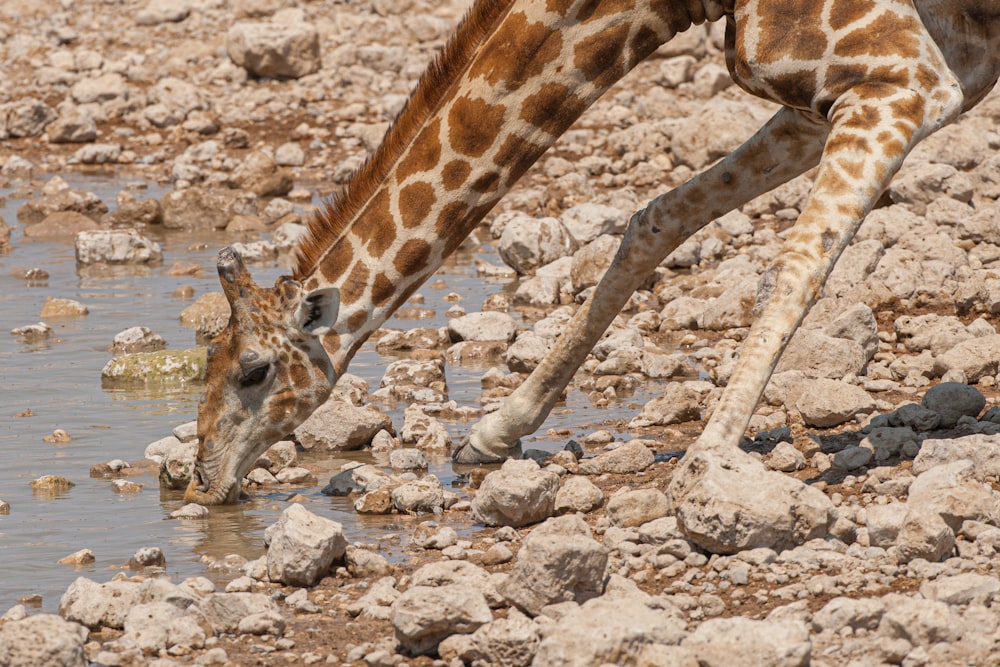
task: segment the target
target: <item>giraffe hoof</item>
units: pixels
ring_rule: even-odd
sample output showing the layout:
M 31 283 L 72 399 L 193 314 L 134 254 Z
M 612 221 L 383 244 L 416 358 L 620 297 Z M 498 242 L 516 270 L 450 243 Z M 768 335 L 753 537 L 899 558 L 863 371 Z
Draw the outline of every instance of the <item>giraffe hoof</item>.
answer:
M 518 458 L 521 453 L 521 444 L 519 439 L 512 447 L 506 447 L 501 451 L 482 451 L 474 446 L 472 438 L 467 437 L 452 454 L 452 459 L 454 463 L 463 464 L 484 464 L 501 462 L 509 458 Z

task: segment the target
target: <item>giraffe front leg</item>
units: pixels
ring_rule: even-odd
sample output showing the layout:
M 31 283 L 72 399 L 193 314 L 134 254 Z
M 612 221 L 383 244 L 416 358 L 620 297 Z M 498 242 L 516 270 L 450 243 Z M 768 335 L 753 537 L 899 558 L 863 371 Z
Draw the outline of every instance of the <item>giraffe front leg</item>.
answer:
M 486 415 L 472 429 L 467 439 L 454 455 L 455 462 L 491 462 L 518 455 L 520 438 L 539 428 L 583 361 L 636 289 L 665 257 L 689 236 L 716 218 L 813 167 L 818 162 L 828 125 L 789 109 L 783 109 L 731 155 L 676 189 L 658 197 L 633 216 L 614 260 L 591 296 L 575 315 L 544 360 L 495 412 Z
M 758 292 L 754 324 L 740 352 L 739 362 L 702 435 L 689 449 L 667 489 L 680 526 L 690 540 L 713 553 L 729 553 L 754 547 L 787 548 L 826 534 L 832 504 L 823 493 L 787 476 L 766 470 L 762 464 L 741 451 L 737 444 L 788 340 L 818 296 L 834 264 L 910 150 L 920 140 L 957 115 L 961 102 L 955 87 L 940 86 L 937 96 L 878 84 L 862 84 L 843 96 L 831 113 L 832 127 L 812 194 L 776 260 L 762 278 Z

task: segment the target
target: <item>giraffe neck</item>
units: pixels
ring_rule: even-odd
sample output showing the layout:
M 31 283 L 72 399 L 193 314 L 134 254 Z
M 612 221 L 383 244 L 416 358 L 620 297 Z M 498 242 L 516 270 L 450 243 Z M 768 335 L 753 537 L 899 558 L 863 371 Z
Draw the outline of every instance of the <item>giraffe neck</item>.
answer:
M 333 361 L 341 371 L 357 349 L 453 251 L 537 158 L 607 89 L 666 40 L 693 24 L 722 17 L 724 11 L 720 0 L 695 1 L 666 0 L 478 0 L 443 53 L 423 78 L 378 150 L 352 179 L 345 192 L 311 223 L 311 239 L 304 244 L 295 276 L 308 289 L 330 285 L 340 289 L 341 309 L 333 335 L 341 337 Z

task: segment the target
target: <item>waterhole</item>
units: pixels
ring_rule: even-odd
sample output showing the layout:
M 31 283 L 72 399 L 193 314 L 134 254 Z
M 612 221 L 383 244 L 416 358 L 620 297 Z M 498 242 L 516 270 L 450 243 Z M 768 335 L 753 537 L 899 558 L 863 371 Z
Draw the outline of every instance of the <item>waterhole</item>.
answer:
M 149 443 L 169 434 L 176 425 L 195 419 L 201 385 L 103 389 L 99 372 L 112 355 L 106 350 L 117 332 L 142 324 L 164 338 L 172 350 L 194 347 L 194 332 L 181 326 L 177 315 L 192 301 L 171 295 L 180 287 L 191 286 L 196 296 L 219 289 L 214 257 L 220 247 L 237 239 L 222 233 L 166 232 L 152 228 L 142 231 L 164 247 L 163 265 L 117 271 L 110 275 L 77 270 L 72 239 L 42 242 L 25 239 L 15 211 L 25 200 L 9 196 L 0 207 L 0 214 L 13 227 L 11 252 L 0 256 L 0 481 L 0 498 L 11 505 L 10 515 L 0 516 L 0 612 L 26 595 L 41 595 L 41 609 L 54 612 L 63 591 L 79 575 L 103 583 L 123 569 L 137 548 L 158 545 L 167 557 L 167 573 L 176 580 L 199 574 L 223 583 L 238 574 L 218 567 L 230 553 L 253 559 L 264 553 L 263 530 L 275 520 L 293 492 L 304 494 L 309 510 L 343 523 L 349 542 L 377 542 L 389 553 L 405 544 L 420 517 L 372 517 L 355 514 L 350 499 L 326 497 L 319 492 L 328 477 L 349 459 L 365 461 L 366 454 L 335 455 L 300 451 L 300 462 L 318 472 L 318 486 L 261 492 L 236 506 L 213 508 L 208 520 L 190 521 L 171 519 L 169 515 L 183 504 L 180 492 L 160 490 L 153 466 L 129 478 L 145 486 L 140 494 L 115 495 L 108 480 L 89 477 L 90 466 L 116 459 L 137 463 Z M 385 327 L 444 326 L 447 293 L 458 293 L 467 312 L 477 312 L 486 296 L 513 288 L 512 280 L 477 277 L 475 259 L 500 263 L 489 243 L 457 252 L 420 291 L 435 316 L 420 321 L 391 319 Z M 555 450 L 565 445 L 566 437 L 545 436 L 546 429 L 575 428 L 613 418 L 630 418 L 645 397 L 636 395 L 606 410 L 593 407 L 582 392 L 572 390 L 527 446 Z M 13 328 L 36 323 L 48 296 L 78 300 L 90 308 L 87 316 L 49 320 L 55 334 L 47 341 L 30 343 L 8 333 Z M 469 366 L 447 365 L 449 397 L 464 406 L 475 406 L 481 391 L 479 379 L 491 363 Z M 390 358 L 379 355 L 370 342 L 356 356 L 349 369 L 376 389 Z M 72 186 L 98 194 L 113 209 L 116 193 L 128 184 L 120 179 L 65 177 Z M 53 495 L 34 494 L 29 482 L 43 475 L 60 475 L 76 483 L 69 491 Z M 70 566 L 56 561 L 82 548 L 92 549 L 97 560 L 90 566 Z M 269 284 L 285 270 L 279 265 L 251 266 L 257 283 Z M 448 487 L 458 482 L 449 462 L 439 461 L 429 469 Z M 168 269 L 175 263 L 197 263 L 203 270 L 197 275 L 170 276 Z M 72 438 L 68 444 L 53 444 L 42 440 L 56 429 L 64 429 Z M 456 441 L 471 427 L 472 422 L 444 422 Z M 401 428 L 403 406 L 377 405 Z M 25 281 L 24 270 L 37 267 L 48 272 L 47 280 Z M 443 517 L 466 531 L 476 530 L 465 515 Z M 151 187 L 141 196 L 159 198 L 164 192 Z

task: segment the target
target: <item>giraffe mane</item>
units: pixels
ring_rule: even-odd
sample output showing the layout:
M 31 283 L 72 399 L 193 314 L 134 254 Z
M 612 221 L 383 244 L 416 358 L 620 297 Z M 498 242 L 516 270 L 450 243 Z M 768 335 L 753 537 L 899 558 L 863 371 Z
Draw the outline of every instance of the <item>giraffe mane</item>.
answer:
M 413 92 L 387 131 L 379 147 L 354 172 L 342 191 L 332 196 L 309 220 L 307 237 L 298 248 L 294 277 L 300 280 L 314 272 L 328 251 L 345 233 L 364 206 L 387 177 L 390 170 L 432 114 L 440 107 L 450 88 L 447 84 L 456 79 L 463 69 L 467 67 L 475 50 L 495 29 L 496 23 L 504 17 L 514 0 L 478 0 L 466 13 L 452 37 L 421 77 Z

